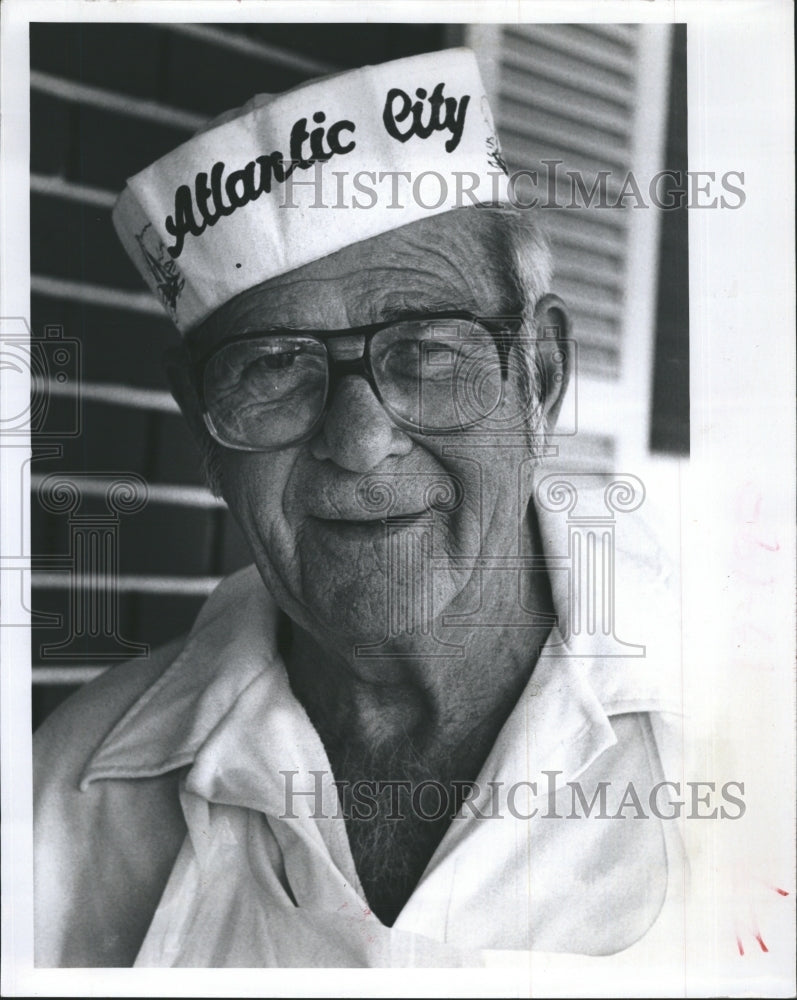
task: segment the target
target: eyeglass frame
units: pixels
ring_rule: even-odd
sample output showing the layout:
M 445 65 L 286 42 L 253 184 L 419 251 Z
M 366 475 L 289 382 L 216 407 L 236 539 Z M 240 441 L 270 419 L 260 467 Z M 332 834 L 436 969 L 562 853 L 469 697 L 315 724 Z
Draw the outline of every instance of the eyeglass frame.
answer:
M 403 430 L 428 436 L 456 433 L 460 428 L 427 432 L 423 428 L 397 416 L 383 398 L 374 376 L 370 356 L 370 345 L 374 337 L 383 330 L 403 323 L 442 320 L 465 320 L 477 324 L 494 336 L 500 364 L 502 382 L 506 381 L 508 373 L 508 357 L 513 341 L 524 321 L 522 317 L 484 317 L 465 311 L 444 311 L 431 313 L 398 315 L 387 321 L 344 329 L 298 329 L 282 328 L 251 330 L 226 339 L 211 347 L 191 363 L 202 418 L 209 433 L 220 446 L 233 450 L 254 453 L 269 453 L 306 442 L 314 436 L 327 415 L 334 387 L 347 375 L 359 375 L 365 379 L 374 395 L 393 423 Z M 306 433 L 283 444 L 263 447 L 229 443 L 221 439 L 209 413 L 205 397 L 204 375 L 208 364 L 217 353 L 233 344 L 291 335 L 312 338 L 322 346 L 326 360 L 327 382 L 324 403 L 317 418 Z M 362 352 L 357 358 L 338 359 L 331 357 L 326 341 L 351 337 L 364 337 Z

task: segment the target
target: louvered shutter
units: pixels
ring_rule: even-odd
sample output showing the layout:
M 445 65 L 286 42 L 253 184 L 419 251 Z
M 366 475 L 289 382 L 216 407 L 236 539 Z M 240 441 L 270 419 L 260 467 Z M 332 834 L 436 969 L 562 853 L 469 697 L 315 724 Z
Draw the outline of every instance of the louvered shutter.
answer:
M 655 210 L 626 207 L 572 207 L 589 204 L 589 193 L 602 171 L 606 172 L 607 202 L 613 205 L 630 170 L 641 180 L 645 197 L 649 178 L 661 165 L 662 127 L 667 98 L 667 59 L 670 25 L 620 25 L 595 23 L 474 26 L 465 36 L 481 59 L 509 172 L 535 168 L 540 178 L 534 191 L 517 186 L 518 197 L 525 201 L 533 192 L 544 206 L 539 213 L 551 240 L 555 266 L 554 289 L 569 305 L 578 347 L 578 432 L 566 446 L 569 465 L 610 469 L 618 460 L 642 454 L 645 449 L 653 336 L 654 282 L 658 221 Z M 577 188 L 567 172 L 577 174 L 583 189 Z M 555 177 L 555 192 L 547 183 Z

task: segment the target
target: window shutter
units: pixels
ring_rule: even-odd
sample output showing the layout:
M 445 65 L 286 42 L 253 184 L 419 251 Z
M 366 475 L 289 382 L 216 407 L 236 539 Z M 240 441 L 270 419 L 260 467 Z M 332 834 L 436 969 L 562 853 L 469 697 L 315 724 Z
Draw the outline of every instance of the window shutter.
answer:
M 568 445 L 569 465 L 611 467 L 619 456 L 641 452 L 642 430 L 622 426 L 624 421 L 647 425 L 655 285 L 657 210 L 631 208 L 634 199 L 625 200 L 626 207 L 600 207 L 597 198 L 590 204 L 589 191 L 605 171 L 606 203 L 615 203 L 628 173 L 634 171 L 646 199 L 649 176 L 661 166 L 661 130 L 667 99 L 667 51 L 670 25 L 532 24 L 473 26 L 465 36 L 486 64 L 484 75 L 508 167 L 512 171 L 537 170 L 537 187 L 519 182 L 516 189 L 519 200 L 535 195 L 543 207 L 538 213 L 551 241 L 555 268 L 553 288 L 569 306 L 578 347 L 578 434 Z M 567 172 L 576 173 L 587 193 L 582 194 Z

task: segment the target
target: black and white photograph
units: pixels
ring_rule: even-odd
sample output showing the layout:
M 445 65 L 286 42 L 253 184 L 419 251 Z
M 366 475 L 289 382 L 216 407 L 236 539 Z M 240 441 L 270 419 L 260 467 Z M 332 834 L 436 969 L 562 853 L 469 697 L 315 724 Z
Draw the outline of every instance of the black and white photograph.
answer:
M 3 995 L 358 996 L 791 996 L 794 989 L 794 121 L 791 5 L 773 0 L 669 4 L 374 4 L 5 2 L 3 12 L 0 330 L 2 505 Z

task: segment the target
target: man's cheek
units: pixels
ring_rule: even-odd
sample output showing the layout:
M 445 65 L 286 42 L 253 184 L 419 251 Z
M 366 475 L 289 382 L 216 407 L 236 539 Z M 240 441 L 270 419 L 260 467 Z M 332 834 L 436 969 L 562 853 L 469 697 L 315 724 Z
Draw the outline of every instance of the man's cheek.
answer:
M 228 466 L 227 481 L 229 488 L 225 496 L 232 511 L 241 524 L 250 525 L 250 530 L 263 537 L 282 527 L 287 522 L 283 509 L 284 477 L 277 463 L 267 464 L 263 455 L 242 456 Z
M 245 538 L 252 556 L 260 569 L 267 586 L 276 588 L 281 580 L 292 581 L 298 570 L 296 562 L 296 532 L 283 516 L 279 500 L 251 484 L 249 489 L 238 489 L 231 494 L 229 502 L 230 508 Z
M 435 557 L 450 557 L 477 556 L 482 552 L 485 533 L 489 534 L 489 528 L 495 512 L 495 490 L 499 475 L 497 470 L 483 469 L 480 463 L 474 462 L 456 473 L 460 485 L 456 509 L 446 513 L 437 514 L 434 520 L 433 550 Z
M 359 641 L 382 638 L 387 627 L 387 599 L 390 573 L 389 550 L 384 539 L 360 546 L 345 555 L 327 548 L 316 536 L 311 539 L 299 532 L 295 556 L 297 591 L 293 596 L 305 608 L 311 609 L 315 622 L 331 630 L 358 634 Z

